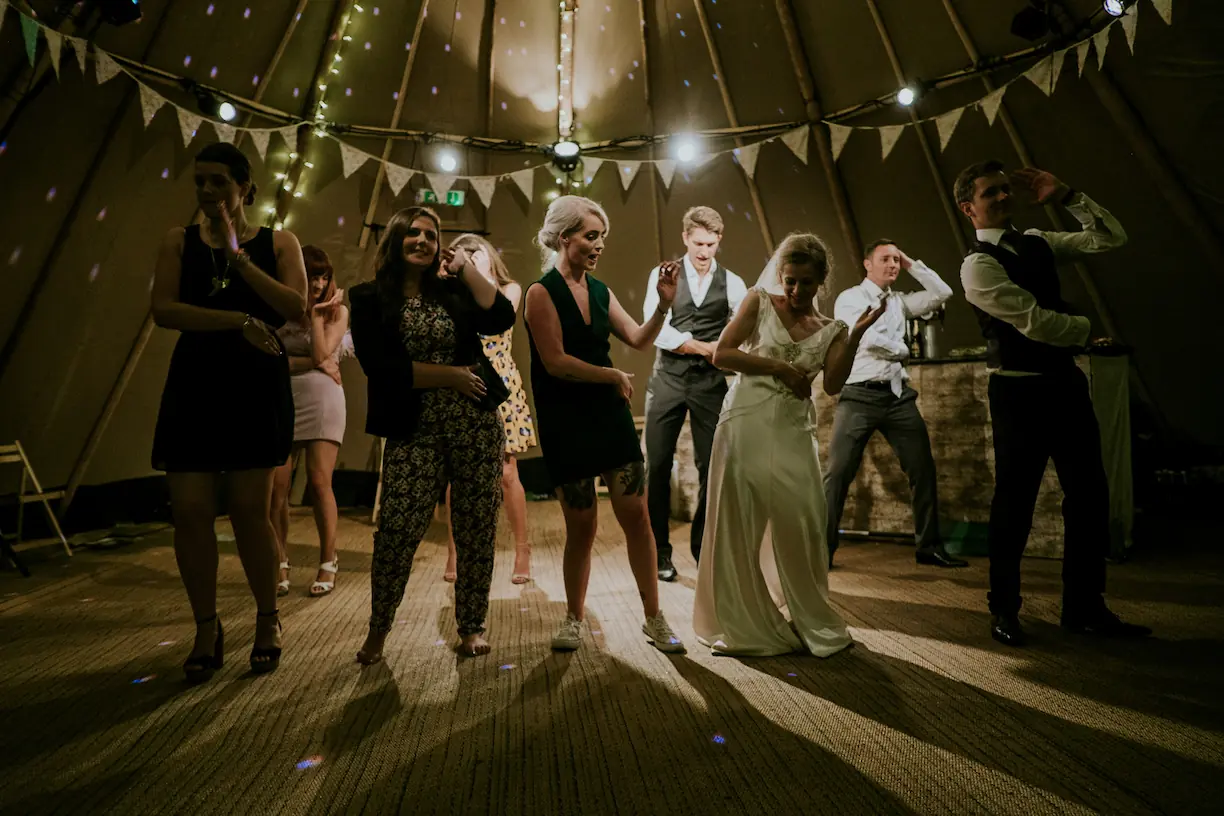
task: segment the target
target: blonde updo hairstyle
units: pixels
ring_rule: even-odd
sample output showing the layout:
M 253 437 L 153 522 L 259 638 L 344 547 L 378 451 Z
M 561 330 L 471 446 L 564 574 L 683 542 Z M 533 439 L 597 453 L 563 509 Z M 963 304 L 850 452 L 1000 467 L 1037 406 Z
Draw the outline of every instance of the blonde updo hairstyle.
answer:
M 827 246 L 821 238 L 815 234 L 795 232 L 787 236 L 777 248 L 770 262 L 776 276 L 776 284 L 780 289 L 783 270 L 786 265 L 811 265 L 815 270 L 819 283 L 819 294 L 823 295 L 832 267 L 832 258 Z
M 586 197 L 567 195 L 556 198 L 548 208 L 543 225 L 537 234 L 535 241 L 541 250 L 544 271 L 554 267 L 561 250 L 561 239 L 580 231 L 587 215 L 594 214 L 599 218 L 604 227 L 605 235 L 610 231 L 610 223 L 605 210 L 596 202 Z

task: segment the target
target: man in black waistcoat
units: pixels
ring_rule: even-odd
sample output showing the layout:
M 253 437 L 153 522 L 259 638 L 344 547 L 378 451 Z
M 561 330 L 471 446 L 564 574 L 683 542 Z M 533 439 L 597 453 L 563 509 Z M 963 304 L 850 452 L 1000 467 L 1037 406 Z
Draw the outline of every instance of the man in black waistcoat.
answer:
M 1030 532 L 1037 494 L 1049 459 L 1053 459 L 1063 492 L 1064 544 L 1061 626 L 1074 632 L 1115 637 L 1142 637 L 1151 633 L 1148 628 L 1122 622 L 1104 603 L 1108 531 L 1108 486 L 1102 461 L 1100 436 L 1086 377 L 1075 364 L 1075 355 L 1089 345 L 1090 321 L 1073 313 L 1062 299 L 1056 264 L 1123 246 L 1127 236 L 1115 218 L 1085 195 L 1072 189 L 1047 172 L 1027 167 L 1007 176 L 1000 161 L 989 161 L 970 166 L 960 173 L 953 189 L 958 206 L 976 228 L 976 239 L 962 266 L 961 277 L 967 301 L 973 306 L 986 341 L 990 379 L 988 389 L 995 457 L 995 487 L 989 522 L 991 637 L 1007 645 L 1022 646 L 1025 638 L 1019 623 L 1021 557 Z M 1082 232 L 1017 231 L 1012 225 L 1013 188 L 1029 192 L 1037 204 L 1059 203 L 1082 224 Z
M 676 445 L 687 412 L 689 418 L 699 482 L 698 502 L 691 527 L 690 546 L 694 559 L 699 558 L 705 518 L 707 473 L 715 431 L 727 387 L 726 375 L 711 363 L 718 338 L 748 292 L 743 280 L 714 261 L 723 233 L 723 220 L 713 208 L 698 206 L 685 213 L 683 220 L 683 240 L 687 251 L 683 261 L 683 274 L 678 275 L 677 294 L 654 345 L 659 348 L 647 392 L 645 435 L 648 464 L 648 509 L 658 554 L 658 579 L 671 582 L 677 578 L 669 535 L 671 494 L 670 481 Z M 643 310 L 648 317 L 657 309 L 656 269 L 650 273 Z

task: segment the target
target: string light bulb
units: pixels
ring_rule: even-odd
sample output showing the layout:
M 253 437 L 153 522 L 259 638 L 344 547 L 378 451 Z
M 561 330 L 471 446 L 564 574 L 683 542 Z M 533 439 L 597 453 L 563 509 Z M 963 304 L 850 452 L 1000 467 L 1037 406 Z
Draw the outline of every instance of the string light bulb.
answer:
M 907 86 L 902 88 L 898 91 L 896 99 L 899 105 L 908 107 L 913 104 L 916 98 L 916 93 L 913 88 Z
M 458 167 L 458 159 L 452 150 L 445 150 L 439 155 L 438 164 L 441 170 L 448 173 L 452 172 Z

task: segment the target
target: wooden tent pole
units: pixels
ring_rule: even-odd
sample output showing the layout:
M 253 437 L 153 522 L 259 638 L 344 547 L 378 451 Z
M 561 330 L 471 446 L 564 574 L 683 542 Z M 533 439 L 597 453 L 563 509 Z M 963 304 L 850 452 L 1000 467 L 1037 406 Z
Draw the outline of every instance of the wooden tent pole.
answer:
M 641 65 L 647 120 L 647 132 L 655 133 L 655 122 L 652 97 L 650 90 L 650 79 L 648 43 L 648 19 L 646 15 L 646 0 L 638 0 L 641 50 Z M 663 248 L 662 227 L 659 202 L 658 175 L 652 166 L 649 174 L 655 245 L 655 259 L 663 259 Z M 655 148 L 652 142 L 649 150 L 650 160 L 655 160 Z
M 694 5 L 709 53 L 720 91 L 726 115 L 731 126 L 739 127 L 738 121 L 729 91 L 720 57 L 712 33 L 702 0 L 694 0 Z M 745 173 L 745 177 L 764 241 L 766 255 L 771 254 L 774 249 L 774 242 L 763 205 L 758 186 L 753 175 Z M 745 144 L 738 135 L 735 139 L 736 146 L 742 148 Z
M 153 333 L 155 325 L 151 311 L 146 316 L 139 332 L 128 352 L 124 364 L 110 390 L 102 410 L 94 422 L 87 440 L 70 473 L 63 497 L 59 504 L 56 514 L 58 519 L 62 523 L 96 451 L 133 375 Z M 297 21 L 309 0 L 298 0 L 297 9 L 292 14 L 281 41 L 261 79 L 254 96 L 255 101 L 261 101 L 296 29 Z M 240 130 L 239 142 L 248 132 Z M 198 217 L 199 211 L 197 207 L 192 219 Z
M 832 154 L 832 149 L 828 131 L 821 121 L 823 116 L 802 38 L 796 23 L 792 0 L 776 0 L 777 13 L 786 39 L 796 77 L 805 105 L 805 114 L 811 123 L 822 168 L 833 199 L 835 211 L 850 262 L 856 262 L 863 248 L 844 183 Z
M 496 20 L 496 0 L 488 0 L 486 18 L 484 29 L 485 35 L 482 39 L 487 40 L 487 47 L 482 49 L 488 60 L 486 102 L 483 133 L 486 137 L 491 134 L 494 102 L 496 50 L 495 44 Z M 480 150 L 482 174 L 489 175 L 491 159 L 487 152 Z M 485 232 L 489 233 L 489 208 L 482 200 L 481 205 L 483 214 L 482 225 Z
M 406 99 L 409 82 L 428 10 L 429 0 L 422 0 L 415 29 L 402 75 L 401 82 L 391 120 L 391 128 L 398 128 Z M 385 143 L 363 222 L 362 230 L 359 241 L 359 247 L 364 250 L 368 247 L 381 190 L 386 177 L 385 164 L 390 158 L 394 141 L 388 137 Z
M 70 233 L 102 164 L 101 159 L 108 151 L 132 102 L 138 97 L 136 87 L 128 87 L 106 126 L 98 147 L 87 167 L 72 202 L 60 224 L 47 256 L 40 268 L 16 318 L 13 327 L 0 350 L 0 384 L 12 361 L 25 329 L 32 315 L 54 267 L 68 243 Z M 141 62 L 146 61 L 174 6 L 172 0 L 166 3 L 141 56 Z
M 954 208 L 933 150 L 926 132 L 919 121 L 916 111 L 912 105 L 907 108 L 915 132 L 918 138 L 931 175 L 938 199 L 944 211 L 958 248 L 962 255 L 967 254 L 968 246 L 958 213 Z M 889 59 L 899 88 L 905 84 L 906 79 L 891 39 L 878 8 L 876 0 L 865 0 Z

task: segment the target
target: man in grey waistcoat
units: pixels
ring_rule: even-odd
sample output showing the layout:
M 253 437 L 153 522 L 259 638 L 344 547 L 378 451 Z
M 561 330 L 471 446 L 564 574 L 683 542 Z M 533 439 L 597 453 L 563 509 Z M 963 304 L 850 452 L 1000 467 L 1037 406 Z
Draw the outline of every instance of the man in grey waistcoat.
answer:
M 654 345 L 659 349 L 647 392 L 645 434 L 648 464 L 648 510 L 658 553 L 658 578 L 673 582 L 677 577 L 669 534 L 671 495 L 670 481 L 677 441 L 687 413 L 689 417 L 700 493 L 691 528 L 690 546 L 694 559 L 699 558 L 705 518 L 707 475 L 714 435 L 727 387 L 726 375 L 711 363 L 718 339 L 748 291 L 742 279 L 714 261 L 725 226 L 720 215 L 710 207 L 697 206 L 683 216 L 684 273 L 678 276 L 677 293 Z M 643 310 L 646 320 L 658 309 L 657 268 L 650 273 Z

